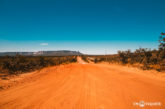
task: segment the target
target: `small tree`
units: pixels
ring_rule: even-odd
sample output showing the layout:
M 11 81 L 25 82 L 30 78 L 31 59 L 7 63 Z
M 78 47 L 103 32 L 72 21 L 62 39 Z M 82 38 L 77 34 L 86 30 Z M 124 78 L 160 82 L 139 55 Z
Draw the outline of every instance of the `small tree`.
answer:
M 159 50 L 165 50 L 165 37 L 162 36 L 162 34 L 159 38 Z

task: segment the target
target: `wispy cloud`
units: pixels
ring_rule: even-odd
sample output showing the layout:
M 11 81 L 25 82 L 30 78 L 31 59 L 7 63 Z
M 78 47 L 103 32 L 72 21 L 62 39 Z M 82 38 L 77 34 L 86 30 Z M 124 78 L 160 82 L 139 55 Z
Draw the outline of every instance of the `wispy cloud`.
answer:
M 46 46 L 49 44 L 47 43 L 42 43 L 39 45 Z

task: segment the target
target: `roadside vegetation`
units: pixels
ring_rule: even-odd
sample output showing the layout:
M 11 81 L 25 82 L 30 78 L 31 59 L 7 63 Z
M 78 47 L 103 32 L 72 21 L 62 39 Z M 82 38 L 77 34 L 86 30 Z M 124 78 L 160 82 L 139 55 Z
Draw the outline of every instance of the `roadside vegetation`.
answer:
M 82 60 L 83 60 L 88 63 L 89 63 L 88 57 L 84 55 L 81 55 Z
M 123 51 L 118 51 L 118 53 L 113 55 L 108 55 L 92 56 L 86 56 L 86 58 L 88 57 L 92 57 L 95 59 L 90 61 L 93 61 L 95 63 L 103 62 L 116 63 L 126 65 L 131 65 L 139 67 L 145 70 L 152 69 L 154 69 L 158 71 L 162 71 L 165 70 L 165 38 L 161 36 L 160 36 L 159 40 L 159 44 L 158 49 L 150 50 L 152 49 L 145 48 L 141 48 L 137 49 L 134 51 L 129 50 Z
M 75 62 L 77 61 L 77 57 L 75 56 L 54 57 L 52 56 L 27 56 L 18 55 L 14 56 L 1 56 L 0 59 L 0 73 L 11 74 L 19 74 L 32 71 L 43 68 L 49 66 L 51 66 L 63 64 Z

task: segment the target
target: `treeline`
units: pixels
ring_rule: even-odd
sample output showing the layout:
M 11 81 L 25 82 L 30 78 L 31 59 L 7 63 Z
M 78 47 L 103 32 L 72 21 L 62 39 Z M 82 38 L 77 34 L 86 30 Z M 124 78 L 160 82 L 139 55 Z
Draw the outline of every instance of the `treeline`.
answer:
M 155 69 L 159 71 L 165 70 L 165 38 L 161 36 L 159 40 L 159 46 L 157 50 L 153 50 L 146 48 L 142 48 L 136 49 L 133 53 L 131 50 L 121 51 L 117 51 L 119 52 L 115 55 L 97 56 L 93 56 L 96 58 L 93 61 L 96 63 L 104 61 L 106 61 L 110 63 L 116 63 L 125 64 L 129 64 L 134 65 L 140 67 L 144 69 Z
M 42 56 L 30 56 L 32 57 L 28 56 L 17 55 L 15 56 L 4 56 L 0 57 L 0 73 L 17 74 L 23 73 L 26 72 L 32 71 L 43 68 L 44 67 L 58 65 L 65 63 L 70 63 L 75 62 L 77 61 L 77 57 L 75 56 L 56 57 Z

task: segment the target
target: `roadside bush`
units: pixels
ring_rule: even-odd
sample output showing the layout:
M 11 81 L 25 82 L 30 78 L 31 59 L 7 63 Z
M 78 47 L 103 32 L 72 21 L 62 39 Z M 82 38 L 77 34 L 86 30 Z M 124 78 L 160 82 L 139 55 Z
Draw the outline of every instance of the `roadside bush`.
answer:
M 15 56 L 8 56 L 0 57 L 0 63 L 1 73 L 5 73 L 6 72 L 10 74 L 18 74 L 31 71 L 38 69 L 40 69 L 47 66 L 60 65 L 58 64 L 69 63 L 76 62 L 77 60 L 75 56 L 56 57 L 50 57 L 42 56 L 36 57 L 38 56 L 34 57 L 30 57 L 26 56 L 17 55 Z
M 84 61 L 88 63 L 89 62 L 86 56 L 82 55 L 81 57 Z
M 93 56 L 89 56 L 95 58 L 94 61 L 96 63 L 104 61 L 111 63 L 129 64 L 134 65 L 138 65 L 143 69 L 145 70 L 150 69 L 157 69 L 155 70 L 160 71 L 165 70 L 165 37 L 163 37 L 161 36 L 159 40 L 159 45 L 157 51 L 156 49 L 152 50 L 147 48 L 141 48 L 137 49 L 133 52 L 129 51 L 131 50 L 122 51 L 118 51 L 118 54 L 112 55 L 107 55 Z

